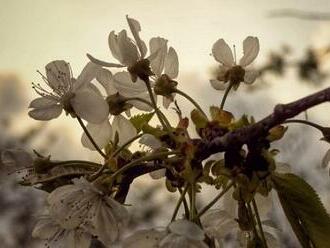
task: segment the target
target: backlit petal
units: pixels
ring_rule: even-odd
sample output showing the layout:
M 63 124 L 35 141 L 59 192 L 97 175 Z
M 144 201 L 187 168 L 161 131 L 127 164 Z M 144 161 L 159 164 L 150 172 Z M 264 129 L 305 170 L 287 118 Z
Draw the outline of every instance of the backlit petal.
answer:
M 161 75 L 164 68 L 165 56 L 166 58 L 167 52 L 167 40 L 163 38 L 159 37 L 155 37 L 151 39 L 150 40 L 149 44 L 150 50 L 150 54 L 158 53 L 157 54 L 157 55 L 150 60 L 150 65 L 152 69 L 152 70 L 158 77 Z
M 227 85 L 223 82 L 215 79 L 211 79 L 210 81 L 211 85 L 214 89 L 219 90 L 221 91 L 226 89 Z
M 71 99 L 71 104 L 77 115 L 83 119 L 91 123 L 97 124 L 102 122 L 103 121 L 108 117 L 109 111 L 109 107 L 107 103 L 103 98 L 103 97 L 98 94 L 92 90 L 91 90 L 87 88 L 86 89 L 80 90 L 76 92 L 75 91 L 75 95 L 76 96 Z
M 119 116 L 115 116 L 113 122 L 112 121 L 113 134 L 113 138 L 112 138 L 113 140 L 116 133 L 117 132 L 118 132 L 119 138 L 119 145 L 122 145 L 135 136 L 136 136 L 137 132 L 135 128 L 132 123 L 123 116 L 121 115 L 117 115 Z
M 147 52 L 147 48 L 145 42 L 141 40 L 139 36 L 139 32 L 141 31 L 141 27 L 138 21 L 134 19 L 130 18 L 127 16 L 126 16 L 129 26 L 140 52 L 141 58 L 144 58 Z
M 167 55 L 165 59 L 165 74 L 169 76 L 171 79 L 175 79 L 178 75 L 179 69 L 179 65 L 178 56 L 174 48 L 170 47 L 168 51 Z
M 93 139 L 96 143 L 101 149 L 105 147 L 110 141 L 112 136 L 112 128 L 107 118 L 106 120 L 99 124 L 95 124 L 89 123 L 86 127 Z M 83 133 L 81 140 L 83 146 L 91 150 L 96 150 L 92 143 L 90 141 L 86 134 L 87 133 Z
M 252 63 L 257 56 L 259 52 L 259 41 L 257 37 L 253 37 L 249 36 L 243 42 L 243 56 L 240 60 L 239 64 L 243 67 L 245 67 Z
M 257 71 L 252 70 L 248 71 L 246 69 L 244 77 L 244 82 L 248 84 L 252 84 L 255 81 L 259 74 L 259 72 Z
M 55 90 L 61 88 L 67 89 L 69 86 L 72 75 L 71 76 L 69 64 L 63 60 L 57 60 L 51 62 L 47 64 L 45 68 L 46 72 L 47 80 L 50 86 Z
M 138 60 L 139 59 L 137 47 L 136 46 L 130 38 L 128 37 L 127 36 L 126 30 L 123 30 L 119 33 L 118 38 L 118 45 L 120 52 L 122 60 L 120 61 L 123 65 L 130 66 L 134 65 Z
M 230 67 L 234 65 L 234 60 L 232 52 L 230 48 L 226 42 L 222 39 L 218 39 L 214 44 L 212 48 L 212 53 L 216 61 L 220 62 L 221 63 L 226 66 Z
M 28 114 L 31 118 L 36 119 L 34 120 L 47 121 L 56 118 L 62 113 L 62 106 L 60 105 L 55 104 L 53 105 L 49 105 L 48 107 L 40 108 L 36 108 L 32 110 L 29 111 Z

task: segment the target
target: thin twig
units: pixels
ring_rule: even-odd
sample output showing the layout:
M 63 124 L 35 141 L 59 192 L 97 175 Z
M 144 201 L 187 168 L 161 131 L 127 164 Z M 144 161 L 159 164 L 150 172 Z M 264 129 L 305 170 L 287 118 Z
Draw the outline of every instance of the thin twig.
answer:
M 84 131 L 90 141 L 94 147 L 99 153 L 100 155 L 106 159 L 107 159 L 107 157 L 105 153 L 101 150 L 94 140 L 84 124 L 80 117 L 76 116 L 78 117 L 76 117 L 80 125 Z

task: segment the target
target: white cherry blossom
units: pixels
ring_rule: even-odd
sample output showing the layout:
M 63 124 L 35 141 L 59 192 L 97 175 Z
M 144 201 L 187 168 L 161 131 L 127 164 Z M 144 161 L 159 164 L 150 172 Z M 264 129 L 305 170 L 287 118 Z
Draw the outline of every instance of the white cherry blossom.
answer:
M 203 230 L 199 226 L 194 223 L 187 220 L 177 220 L 168 225 L 167 231 L 163 229 L 156 229 L 142 230 L 138 231 L 124 240 L 123 244 L 123 248 L 143 247 L 150 248 L 158 247 L 161 248 L 207 248 L 208 246 L 204 242 L 205 236 Z
M 73 184 L 60 187 L 51 192 L 48 198 L 49 210 L 51 215 L 56 219 L 60 226 L 66 229 L 73 229 L 78 227 L 97 237 L 103 244 L 109 246 L 118 239 L 122 231 L 128 220 L 128 213 L 125 207 L 104 193 L 95 186 L 82 177 L 79 179 L 73 179 Z
M 134 38 L 134 42 L 130 37 L 127 36 L 127 32 L 125 29 L 116 34 L 115 31 L 110 32 L 108 39 L 109 47 L 113 57 L 117 59 L 120 63 L 110 63 L 99 60 L 88 54 L 89 59 L 95 63 L 105 67 L 115 67 L 119 68 L 123 67 L 127 67 L 128 71 L 131 73 L 132 79 L 135 82 L 138 76 L 145 75 L 150 76 L 151 74 L 149 67 L 149 62 L 156 56 L 158 51 L 151 53 L 149 57 L 145 58 L 147 52 L 147 48 L 144 41 L 140 39 L 139 32 L 141 31 L 141 27 L 138 21 L 132 18 L 126 17 L 127 21 L 131 32 Z
M 100 123 L 107 117 L 109 112 L 108 106 L 104 99 L 90 82 L 96 75 L 96 69 L 98 66 L 90 62 L 85 67 L 79 76 L 75 80 L 72 76 L 71 69 L 68 63 L 62 60 L 55 60 L 46 65 L 46 76 L 42 76 L 49 89 L 45 89 L 39 84 L 33 86 L 35 90 L 41 97 L 34 99 L 28 107 L 33 109 L 29 111 L 29 116 L 34 119 L 44 121 L 56 118 L 61 114 L 63 109 L 69 114 L 73 116 L 78 116 L 86 120 L 91 123 Z
M 165 238 L 163 238 L 159 244 L 159 247 L 164 248 L 207 248 L 208 246 L 204 243 L 205 235 L 203 230 L 196 224 L 187 220 L 176 220 L 170 224 L 168 228 L 170 232 Z
M 223 39 L 220 39 L 215 42 L 212 48 L 212 54 L 216 61 L 221 64 L 218 71 L 217 79 L 210 80 L 212 87 L 217 90 L 224 90 L 226 87 L 225 83 L 229 82 L 233 84 L 236 89 L 241 81 L 247 84 L 252 84 L 255 80 L 259 73 L 253 70 L 247 70 L 246 68 L 254 61 L 257 56 L 259 52 L 259 41 L 257 37 L 248 36 L 243 42 L 243 56 L 237 64 L 230 47 Z
M 157 85 L 157 81 L 162 80 L 164 84 L 169 84 L 173 83 L 177 84 L 173 80 L 177 78 L 179 70 L 179 66 L 178 55 L 173 47 L 167 48 L 167 40 L 159 37 L 155 37 L 150 40 L 149 44 L 151 53 L 157 53 L 157 54 L 150 64 L 153 72 L 156 75 L 153 79 Z M 168 109 L 170 103 L 174 101 L 175 93 L 171 93 L 166 96 L 163 96 L 163 106 Z
M 58 223 L 56 219 L 47 212 L 46 212 L 40 216 L 36 225 L 32 233 L 32 237 L 45 240 L 44 246 L 48 248 L 64 248 L 68 247 L 73 248 L 89 248 L 92 240 L 92 235 L 83 229 L 79 227 L 68 229 L 64 228 Z

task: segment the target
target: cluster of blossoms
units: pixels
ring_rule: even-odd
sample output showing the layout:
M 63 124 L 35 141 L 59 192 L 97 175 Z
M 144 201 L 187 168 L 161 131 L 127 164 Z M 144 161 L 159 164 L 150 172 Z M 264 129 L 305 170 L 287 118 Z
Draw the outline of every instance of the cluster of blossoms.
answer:
M 279 180 L 277 174 L 279 166 L 275 161 L 277 150 L 270 149 L 271 143 L 282 138 L 287 129 L 280 125 L 270 128 L 254 141 L 230 147 L 219 160 L 198 159 L 204 155 L 200 150 L 202 144 L 224 136 L 230 132 L 251 126 L 255 121 L 244 116 L 238 120 L 229 112 L 224 110 L 224 103 L 230 90 L 238 88 L 241 82 L 252 84 L 258 76 L 258 72 L 246 69 L 255 59 L 260 51 L 258 38 L 249 36 L 243 42 L 243 55 L 238 64 L 228 44 L 222 38 L 215 42 L 211 51 L 215 59 L 220 65 L 216 79 L 209 80 L 215 90 L 225 90 L 220 107 L 211 106 L 208 116 L 190 96 L 178 89 L 177 79 L 179 70 L 178 56 L 174 48 L 168 46 L 168 41 L 160 37 L 150 38 L 149 49 L 140 37 L 141 26 L 137 20 L 126 17 L 133 39 L 129 37 L 126 30 L 110 33 L 108 39 L 110 50 L 117 63 L 102 61 L 88 54 L 89 62 L 78 77 L 74 79 L 69 63 L 58 59 L 47 64 L 45 74 L 40 73 L 48 88 L 33 83 L 33 88 L 40 97 L 30 103 L 29 116 L 36 120 L 47 121 L 57 118 L 63 111 L 78 121 L 84 131 L 81 140 L 83 146 L 100 154 L 104 159 L 102 164 L 83 160 L 54 161 L 37 153 L 36 159 L 24 152 L 7 151 L 1 155 L 3 163 L 25 172 L 22 184 L 34 186 L 47 192 L 46 208 L 42 213 L 33 232 L 33 236 L 45 240 L 45 247 L 90 247 L 93 240 L 97 240 L 107 247 L 112 247 L 120 241 L 125 248 L 135 247 L 186 248 L 222 247 L 228 238 L 235 237 L 233 241 L 237 247 L 279 247 L 276 237 L 276 231 L 272 222 L 260 213 L 257 206 L 261 206 L 260 196 L 270 202 L 269 193 Z M 180 196 L 171 221 L 167 227 L 140 230 L 124 238 L 129 219 L 129 207 L 124 204 L 133 179 L 148 173 L 155 179 L 165 178 L 167 191 L 179 192 Z M 183 115 L 175 99 L 177 95 L 182 95 L 196 107 L 191 113 L 191 119 L 200 138 L 192 138 L 188 131 L 189 119 Z M 213 186 L 221 193 L 202 209 L 197 208 L 196 199 L 201 190 L 201 183 Z M 179 119 L 177 126 L 172 126 L 158 103 L 159 95 L 166 110 L 173 102 Z M 232 203 L 225 209 L 210 209 L 226 192 L 225 201 Z M 139 151 L 130 151 L 129 146 L 137 140 L 146 148 Z M 153 126 L 148 122 L 156 115 L 161 126 Z M 180 206 L 184 206 L 184 214 L 177 219 Z M 131 116 L 133 109 L 145 112 Z

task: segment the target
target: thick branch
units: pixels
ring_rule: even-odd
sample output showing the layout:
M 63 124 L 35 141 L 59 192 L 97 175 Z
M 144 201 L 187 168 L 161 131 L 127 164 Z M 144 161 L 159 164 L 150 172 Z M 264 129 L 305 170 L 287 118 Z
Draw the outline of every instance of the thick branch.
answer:
M 277 125 L 282 124 L 286 120 L 294 117 L 304 111 L 317 105 L 325 102 L 330 101 L 330 87 L 323 90 L 293 102 L 286 104 L 279 104 L 275 106 L 273 113 L 256 123 L 242 128 L 237 129 L 222 136 L 214 139 L 210 142 L 205 141 L 201 141 L 200 146 L 199 144 L 198 160 L 203 160 L 215 153 L 225 151 L 231 148 L 239 147 L 246 143 L 255 141 L 258 137 L 267 136 L 269 129 Z
M 118 202 L 123 203 L 125 202 L 126 198 L 130 188 L 130 185 L 133 183 L 134 179 L 145 174 L 164 168 L 160 164 L 148 163 L 144 163 L 140 165 L 132 168 L 127 171 L 123 177 L 122 181 L 121 182 L 118 186 L 118 190 L 116 194 L 115 198 Z

